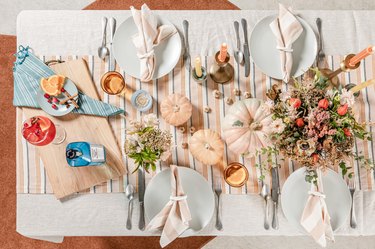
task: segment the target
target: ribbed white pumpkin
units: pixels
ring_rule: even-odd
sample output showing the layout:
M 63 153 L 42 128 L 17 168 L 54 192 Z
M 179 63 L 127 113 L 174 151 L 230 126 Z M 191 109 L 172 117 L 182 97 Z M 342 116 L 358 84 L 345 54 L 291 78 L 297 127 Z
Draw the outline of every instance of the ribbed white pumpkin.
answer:
M 189 149 L 194 158 L 199 161 L 206 165 L 214 165 L 220 162 L 222 158 L 224 151 L 224 144 L 219 134 L 211 129 L 203 129 L 205 130 L 200 130 L 194 133 L 194 134 L 190 139 L 189 145 Z
M 226 116 L 222 125 L 223 135 L 229 149 L 237 154 L 242 154 L 246 157 L 251 157 L 255 155 L 256 151 L 263 147 L 267 147 L 271 144 L 267 136 L 268 132 L 267 131 L 272 122 L 272 118 L 263 101 L 255 98 L 251 98 L 238 101 L 230 108 Z
M 176 93 L 170 95 L 166 98 L 164 99 L 160 105 L 160 111 L 162 116 L 168 124 L 170 124 L 174 126 L 178 126 L 183 124 L 189 120 L 192 114 L 192 105 L 189 99 L 181 94 Z

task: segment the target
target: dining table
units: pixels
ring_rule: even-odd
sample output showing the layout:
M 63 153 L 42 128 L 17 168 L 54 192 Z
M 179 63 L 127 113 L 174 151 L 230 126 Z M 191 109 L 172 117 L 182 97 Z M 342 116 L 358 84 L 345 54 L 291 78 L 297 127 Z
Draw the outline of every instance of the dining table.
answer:
M 126 221 L 128 210 L 128 201 L 124 193 L 127 183 L 137 184 L 136 174 L 132 174 L 131 161 L 124 156 L 123 161 L 128 173 L 118 180 L 111 180 L 101 185 L 59 200 L 54 196 L 41 160 L 37 156 L 34 149 L 23 140 L 20 132 L 17 132 L 17 143 L 17 232 L 27 237 L 61 243 L 65 236 L 159 236 L 160 232 L 139 230 L 137 225 L 139 213 L 138 196 L 135 194 L 133 214 L 133 229 L 126 230 Z M 101 20 L 103 16 L 116 18 L 118 25 L 131 16 L 130 10 L 71 11 L 67 10 L 27 10 L 20 13 L 17 18 L 17 45 L 29 46 L 36 55 L 43 60 L 54 59 L 71 60 L 81 58 L 85 59 L 96 85 L 100 92 L 100 77 L 105 71 L 108 65 L 97 57 L 97 51 L 102 39 Z M 276 14 L 278 10 L 154 10 L 156 14 L 167 17 L 170 22 L 175 25 L 182 36 L 182 20 L 189 20 L 189 43 L 191 57 L 199 55 L 203 58 L 203 66 L 209 64 L 221 43 L 226 42 L 235 72 L 234 78 L 229 85 L 220 85 L 208 82 L 229 97 L 235 87 L 248 91 L 255 97 L 265 99 L 265 91 L 271 87 L 274 79 L 264 76 L 251 59 L 250 76 L 245 78 L 243 67 L 233 60 L 233 50 L 236 46 L 236 37 L 233 22 L 243 18 L 247 20 L 249 34 L 258 21 L 267 16 Z M 261 235 L 284 236 L 300 236 L 306 234 L 289 224 L 280 207 L 278 211 L 279 221 L 279 230 L 263 229 L 264 209 L 264 200 L 260 197 L 261 183 L 258 179 L 261 173 L 254 165 L 258 158 L 242 161 L 249 169 L 249 180 L 243 188 L 232 188 L 223 181 L 223 193 L 221 197 L 221 213 L 223 228 L 220 232 L 215 227 L 215 217 L 197 236 L 257 236 Z M 322 21 L 322 35 L 328 66 L 333 69 L 338 67 L 342 56 L 351 53 L 355 53 L 375 41 L 375 25 L 372 21 L 375 11 L 295 10 L 316 32 L 315 18 L 320 17 Z M 192 80 L 190 72 L 183 66 L 181 58 L 175 69 L 166 76 L 151 83 L 143 83 L 126 75 L 125 80 L 135 88 L 147 89 L 158 102 L 171 92 L 182 92 L 189 97 L 193 105 L 202 110 L 206 106 L 211 106 L 211 113 L 199 112 L 188 125 L 197 128 L 209 128 L 220 131 L 220 125 L 228 106 L 221 100 L 217 100 L 203 87 Z M 357 228 L 351 228 L 348 221 L 336 231 L 334 235 L 361 236 L 375 235 L 375 174 L 354 163 L 355 178 L 358 188 L 354 197 L 357 220 Z M 214 166 L 207 166 L 196 163 L 190 154 L 179 147 L 182 141 L 186 141 L 191 134 L 179 134 L 175 128 L 170 127 L 177 148 L 173 151 L 170 163 L 193 168 L 203 175 L 212 186 L 222 170 Z M 352 80 L 358 83 L 375 77 L 375 56 L 369 56 L 361 66 L 360 70 L 342 75 L 343 80 Z M 373 122 L 375 103 L 375 87 L 371 86 L 362 95 L 364 103 L 363 114 L 366 119 Z M 140 117 L 140 113 L 135 110 L 125 98 L 113 97 L 101 92 L 100 97 L 104 101 L 121 107 L 134 118 Z M 122 117 L 108 118 L 121 147 L 125 138 L 126 120 Z M 289 175 L 300 166 L 288 161 L 280 168 L 280 183 L 281 187 Z M 25 118 L 22 107 L 17 107 L 17 131 Z M 374 161 L 374 148 L 372 142 L 363 145 L 370 158 Z M 226 152 L 225 160 L 229 162 L 237 159 Z M 156 173 L 149 173 L 146 177 L 146 185 Z M 155 103 L 151 112 L 158 113 L 158 105 Z M 157 172 L 169 165 L 158 164 Z M 268 174 L 264 180 L 271 181 Z

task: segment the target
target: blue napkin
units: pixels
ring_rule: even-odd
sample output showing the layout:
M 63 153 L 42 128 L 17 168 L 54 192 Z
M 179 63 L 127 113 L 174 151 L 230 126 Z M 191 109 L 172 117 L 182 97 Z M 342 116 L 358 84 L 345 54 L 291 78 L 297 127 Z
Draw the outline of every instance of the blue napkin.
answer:
M 13 106 L 22 106 L 40 108 L 36 100 L 37 92 L 39 88 L 40 80 L 42 77 L 47 78 L 56 74 L 53 70 L 46 65 L 38 58 L 29 51 L 29 47 L 24 47 L 21 45 L 18 52 L 14 55 L 17 57 L 13 70 L 14 80 L 14 91 Z M 102 116 L 106 117 L 119 114 L 124 113 L 124 110 L 115 106 L 93 99 L 81 92 L 79 92 L 79 102 L 80 108 L 72 111 L 74 113 Z

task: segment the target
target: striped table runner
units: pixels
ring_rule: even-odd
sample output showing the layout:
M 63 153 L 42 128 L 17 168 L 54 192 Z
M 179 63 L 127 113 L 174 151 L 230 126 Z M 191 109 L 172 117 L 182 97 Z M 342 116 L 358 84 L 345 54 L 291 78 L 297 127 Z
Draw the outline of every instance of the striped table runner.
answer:
M 230 97 L 234 100 L 240 100 L 244 96 L 235 96 L 232 91 L 237 88 L 244 92 L 250 92 L 253 97 L 266 100 L 266 91 L 274 84 L 279 82 L 262 73 L 251 60 L 251 73 L 249 77 L 244 77 L 244 68 L 240 66 L 231 57 L 231 62 L 235 69 L 235 77 L 230 83 L 223 85 L 214 83 L 210 78 L 202 85 L 196 83 L 182 64 L 181 58 L 174 70 L 164 77 L 149 83 L 143 83 L 131 77 L 119 68 L 115 69 L 124 75 L 128 88 L 135 89 L 145 89 L 153 95 L 155 101 L 153 107 L 150 111 L 161 117 L 158 103 L 168 95 L 174 93 L 180 93 L 188 97 L 197 111 L 193 112 L 192 118 L 185 125 L 186 131 L 193 126 L 196 130 L 203 129 L 211 129 L 221 132 L 221 121 L 230 107 L 225 102 L 224 98 L 216 99 L 211 92 L 216 89 L 223 93 L 225 97 Z M 191 134 L 187 132 L 181 134 L 176 127 L 171 126 L 161 120 L 160 127 L 169 130 L 173 135 L 174 146 L 170 160 L 158 164 L 157 171 L 146 175 L 146 184 L 158 172 L 172 163 L 181 166 L 191 167 L 200 173 L 214 186 L 215 181 L 221 181 L 223 192 L 231 194 L 259 193 L 261 186 L 258 178 L 263 172 L 254 165 L 260 163 L 264 158 L 260 157 L 249 159 L 237 157 L 225 147 L 223 162 L 221 165 L 209 166 L 203 165 L 193 158 L 189 151 L 181 147 L 182 142 L 188 142 Z M 43 164 L 33 145 L 28 144 L 23 138 L 19 131 L 22 123 L 27 117 L 23 116 L 22 108 L 17 108 L 17 193 L 36 193 L 43 194 L 52 192 Z M 126 135 L 125 130 L 130 120 L 140 118 L 141 114 L 134 109 L 123 97 L 106 95 L 100 87 L 100 78 L 109 68 L 107 63 L 102 61 L 97 56 L 82 56 L 88 63 L 94 82 L 102 100 L 125 109 L 128 115 L 127 120 L 119 116 L 108 118 L 120 148 L 123 148 Z M 249 171 L 249 180 L 246 185 L 241 188 L 233 188 L 226 184 L 219 176 L 226 165 L 234 160 L 245 164 Z M 340 81 L 344 86 L 347 82 L 358 83 L 375 77 L 375 55 L 363 61 L 360 68 L 355 71 L 339 75 Z M 362 90 L 357 103 L 361 122 L 373 122 L 375 103 L 375 86 L 371 86 Z M 130 173 L 117 180 L 112 180 L 84 191 L 88 193 L 100 193 L 123 192 L 125 187 L 129 182 L 136 186 L 136 174 Z M 353 161 L 352 165 L 357 185 L 362 190 L 375 190 L 374 177 L 374 172 L 360 167 L 359 162 Z M 289 160 L 282 161 L 275 157 L 275 161 L 282 162 L 279 172 L 281 186 L 290 174 L 301 166 Z M 374 146 L 372 141 L 368 142 L 357 140 L 354 148 L 356 152 L 362 152 L 364 156 L 374 160 Z M 327 67 L 338 69 L 342 56 L 328 56 L 327 61 Z M 52 59 L 70 60 L 80 58 L 76 56 L 43 56 L 39 58 L 46 61 Z M 123 160 L 128 173 L 135 167 L 133 161 L 124 155 Z M 214 57 L 204 57 L 203 64 L 208 69 L 213 62 Z M 203 110 L 206 105 L 212 109 L 212 113 L 205 113 Z M 270 177 L 267 173 L 264 181 L 270 182 Z M 283 85 L 284 90 L 288 85 Z M 372 131 L 370 126 L 367 131 Z

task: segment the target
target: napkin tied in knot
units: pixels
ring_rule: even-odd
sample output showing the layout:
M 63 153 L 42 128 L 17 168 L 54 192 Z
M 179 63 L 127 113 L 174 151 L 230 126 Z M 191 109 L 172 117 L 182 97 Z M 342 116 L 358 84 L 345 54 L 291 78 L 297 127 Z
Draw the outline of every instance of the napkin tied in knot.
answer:
M 317 171 L 318 182 L 316 187 L 312 182 L 311 186 L 311 190 L 308 192 L 309 196 L 304 209 L 302 215 L 300 222 L 302 226 L 313 238 L 321 247 L 326 247 L 328 240 L 334 241 L 333 230 L 330 221 L 330 216 L 326 205 L 324 192 L 323 190 L 322 173 L 319 168 Z
M 326 197 L 327 196 L 322 193 L 317 191 L 308 191 L 308 194 L 311 195 L 312 195 L 323 198 L 325 199 Z
M 132 37 L 133 44 L 135 45 L 137 51 L 137 55 L 140 60 L 140 79 L 143 81 L 148 81 L 152 80 L 155 70 L 156 63 L 154 49 L 157 46 L 162 42 L 174 35 L 177 31 L 173 25 L 160 25 L 158 28 L 158 22 L 156 16 L 154 15 L 146 4 L 143 4 L 140 10 L 135 9 L 132 5 L 131 9 L 130 7 L 134 21 L 139 33 L 134 34 Z
M 148 230 L 152 230 L 162 228 L 162 232 L 160 240 L 161 247 L 164 247 L 170 243 L 186 230 L 189 228 L 189 222 L 191 219 L 191 214 L 188 205 L 187 200 L 187 196 L 184 192 L 180 180 L 178 169 L 178 167 L 174 165 L 170 165 L 171 173 L 171 194 L 170 198 L 168 202 L 165 206 L 150 222 L 147 227 Z
M 187 195 L 182 195 L 184 196 L 170 196 L 170 200 L 173 201 L 179 201 L 186 200 L 187 199 Z
M 276 38 L 277 46 L 276 48 L 279 50 L 280 56 L 281 70 L 283 74 L 283 81 L 288 83 L 291 76 L 291 72 L 293 64 L 293 60 L 292 51 L 293 53 L 292 45 L 299 37 L 303 33 L 303 28 L 297 18 L 293 13 L 291 8 L 287 8 L 283 5 L 279 3 L 279 12 L 278 16 L 275 20 L 270 23 L 270 27 L 272 31 Z
M 284 52 L 292 53 L 293 51 L 293 49 L 291 48 L 284 47 L 280 46 L 276 46 L 276 50 L 277 49 Z

